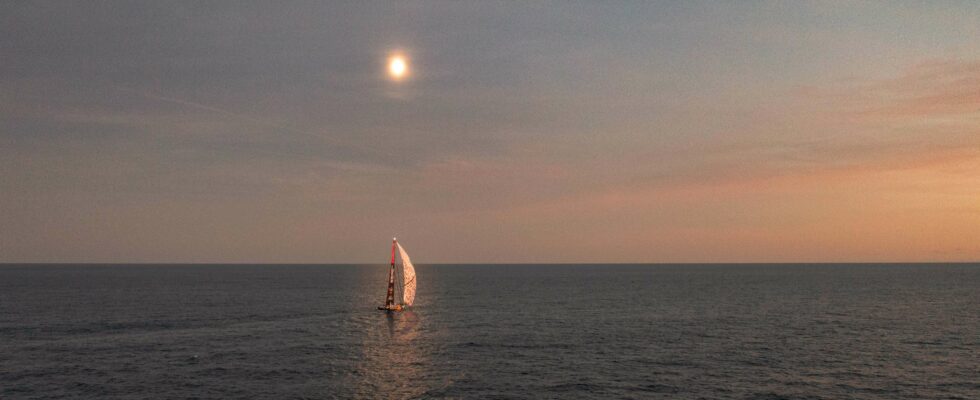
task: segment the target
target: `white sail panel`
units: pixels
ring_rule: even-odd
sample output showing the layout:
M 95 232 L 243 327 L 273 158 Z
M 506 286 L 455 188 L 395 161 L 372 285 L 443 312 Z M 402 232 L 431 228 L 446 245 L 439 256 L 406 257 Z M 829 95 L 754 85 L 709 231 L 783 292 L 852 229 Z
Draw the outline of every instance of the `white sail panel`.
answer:
M 414 301 L 416 293 L 416 276 L 414 267 L 408 255 L 399 242 L 398 248 L 402 263 L 402 304 L 407 305 L 412 305 Z

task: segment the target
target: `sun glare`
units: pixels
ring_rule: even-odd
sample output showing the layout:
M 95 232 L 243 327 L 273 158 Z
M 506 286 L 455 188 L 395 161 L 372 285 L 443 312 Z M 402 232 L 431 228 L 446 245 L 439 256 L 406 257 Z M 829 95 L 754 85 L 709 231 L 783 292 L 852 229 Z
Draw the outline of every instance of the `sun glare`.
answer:
M 396 56 L 389 57 L 388 68 L 389 76 L 395 80 L 400 80 L 404 78 L 407 74 L 408 68 L 406 59 L 402 56 Z

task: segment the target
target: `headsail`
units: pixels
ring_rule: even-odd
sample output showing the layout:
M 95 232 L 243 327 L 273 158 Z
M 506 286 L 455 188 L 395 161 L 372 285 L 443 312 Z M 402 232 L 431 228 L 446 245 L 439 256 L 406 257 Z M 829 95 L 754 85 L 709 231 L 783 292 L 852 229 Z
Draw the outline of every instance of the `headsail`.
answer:
M 412 305 L 414 301 L 416 293 L 416 276 L 414 267 L 408 255 L 403 247 L 399 243 L 397 245 L 402 263 L 402 279 L 401 304 L 408 306 Z

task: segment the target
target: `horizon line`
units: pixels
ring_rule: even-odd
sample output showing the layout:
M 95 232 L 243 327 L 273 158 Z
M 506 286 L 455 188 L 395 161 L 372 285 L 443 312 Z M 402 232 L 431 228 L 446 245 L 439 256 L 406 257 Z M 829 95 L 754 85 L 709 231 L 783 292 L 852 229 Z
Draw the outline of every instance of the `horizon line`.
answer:
M 805 261 L 779 262 L 570 262 L 476 262 L 454 263 L 413 263 L 414 265 L 435 266 L 455 265 L 462 266 L 485 265 L 495 265 L 512 266 L 516 265 L 541 266 L 567 265 L 571 266 L 582 265 L 647 265 L 651 266 L 662 265 L 858 265 L 881 264 L 913 265 L 936 264 L 980 264 L 980 260 L 975 261 L 828 261 L 809 262 Z M 134 265 L 141 266 L 219 266 L 242 265 L 267 266 L 287 265 L 302 266 L 357 266 L 388 265 L 388 263 L 336 262 L 323 263 L 302 262 L 0 262 L 0 266 L 32 265 L 39 266 L 49 265 L 110 266 Z

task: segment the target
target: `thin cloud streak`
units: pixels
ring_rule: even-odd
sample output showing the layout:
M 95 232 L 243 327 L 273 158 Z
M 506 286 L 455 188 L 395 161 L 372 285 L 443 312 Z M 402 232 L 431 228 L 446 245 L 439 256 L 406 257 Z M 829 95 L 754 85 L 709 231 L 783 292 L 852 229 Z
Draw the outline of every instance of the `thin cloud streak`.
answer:
M 117 90 L 134 93 L 145 97 L 151 99 L 177 104 L 197 109 L 216 113 L 240 119 L 254 124 L 305 136 L 332 143 L 334 145 L 352 148 L 365 152 L 388 157 L 394 157 L 394 154 L 375 148 L 360 145 L 353 143 L 340 143 L 334 138 L 324 135 L 297 129 L 276 123 L 220 108 L 199 103 L 156 94 L 145 90 L 138 90 L 120 87 L 116 87 Z

